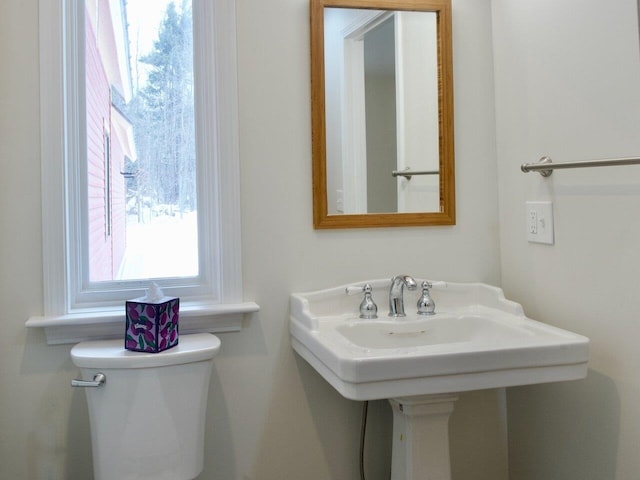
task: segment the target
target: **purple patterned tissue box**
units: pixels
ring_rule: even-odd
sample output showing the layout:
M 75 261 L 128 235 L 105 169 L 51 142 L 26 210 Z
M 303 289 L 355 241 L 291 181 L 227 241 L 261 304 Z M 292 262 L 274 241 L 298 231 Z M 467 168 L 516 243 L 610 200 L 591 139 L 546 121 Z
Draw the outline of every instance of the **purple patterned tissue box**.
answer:
M 178 345 L 179 298 L 164 297 L 157 302 L 149 302 L 144 299 L 137 299 L 126 302 L 126 320 L 125 349 L 133 351 L 157 353 Z

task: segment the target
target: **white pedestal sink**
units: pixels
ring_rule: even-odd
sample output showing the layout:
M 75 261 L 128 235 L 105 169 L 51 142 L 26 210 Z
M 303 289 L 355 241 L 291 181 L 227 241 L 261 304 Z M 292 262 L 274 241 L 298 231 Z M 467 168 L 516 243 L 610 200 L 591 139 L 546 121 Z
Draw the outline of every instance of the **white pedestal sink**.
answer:
M 406 318 L 389 318 L 381 307 L 378 319 L 360 319 L 358 313 L 361 298 L 346 296 L 345 285 L 320 291 L 291 295 L 290 335 L 293 348 L 345 397 L 354 400 L 389 399 L 393 409 L 394 427 L 392 462 L 392 480 L 449 480 L 448 419 L 458 392 L 473 390 L 579 379 L 586 377 L 589 339 L 527 318 L 519 304 L 506 300 L 501 289 L 489 285 L 434 282 L 432 296 L 436 304 L 436 315 L 422 317 L 413 312 L 418 296 L 405 293 Z M 387 304 L 389 280 L 371 280 L 363 282 L 372 285 L 374 298 L 380 307 Z

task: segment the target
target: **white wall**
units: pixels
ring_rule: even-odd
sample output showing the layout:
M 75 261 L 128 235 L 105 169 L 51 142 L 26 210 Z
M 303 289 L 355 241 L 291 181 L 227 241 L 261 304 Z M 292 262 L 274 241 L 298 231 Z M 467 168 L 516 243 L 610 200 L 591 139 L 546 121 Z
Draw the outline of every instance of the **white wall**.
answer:
M 458 225 L 454 227 L 319 231 L 312 230 L 308 0 L 237 1 L 238 17 L 240 119 L 244 285 L 246 298 L 259 302 L 262 311 L 247 320 L 243 332 L 222 335 L 222 350 L 215 362 L 210 395 L 204 480 L 337 480 L 357 478 L 360 404 L 343 399 L 303 361 L 294 355 L 288 340 L 288 297 L 290 293 L 404 272 L 426 277 L 465 281 L 500 282 L 499 263 L 491 38 L 489 0 L 454 0 L 456 171 Z M 91 477 L 88 417 L 83 392 L 70 389 L 69 382 L 77 373 L 69 358 L 69 346 L 47 346 L 42 332 L 25 329 L 25 318 L 42 312 L 40 198 L 40 175 L 38 90 L 37 0 L 8 0 L 0 2 L 0 180 L 0 323 L 0 479 L 86 480 Z M 498 391 L 462 395 L 451 421 L 453 469 L 456 480 L 505 480 L 506 465 L 503 422 Z M 386 479 L 390 444 L 389 411 L 385 402 L 374 402 L 371 415 L 370 480 Z
M 512 480 L 556 479 L 567 480 L 637 479 L 640 471 L 640 375 L 639 320 L 640 224 L 636 218 L 640 207 L 640 166 L 555 171 L 550 178 L 520 173 L 519 163 L 536 161 L 541 155 L 550 155 L 556 162 L 640 155 L 640 63 L 636 0 L 599 1 L 595 0 L 493 0 L 499 173 L 502 280 L 506 295 L 522 303 L 531 317 L 584 334 L 592 339 L 590 369 L 587 380 L 564 384 L 508 389 L 510 476 Z M 554 246 L 528 244 L 525 239 L 525 200 L 553 200 L 556 241 Z

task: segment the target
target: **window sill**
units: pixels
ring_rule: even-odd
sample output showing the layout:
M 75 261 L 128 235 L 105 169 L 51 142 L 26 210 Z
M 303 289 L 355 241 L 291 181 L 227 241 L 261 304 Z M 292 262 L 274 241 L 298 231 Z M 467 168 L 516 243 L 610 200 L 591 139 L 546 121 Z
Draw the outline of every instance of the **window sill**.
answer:
M 114 309 L 91 310 L 57 316 L 38 316 L 30 317 L 25 324 L 27 328 L 44 328 L 48 345 L 76 343 L 82 341 L 123 337 L 125 328 L 124 306 Z M 244 302 L 235 304 L 217 304 L 195 303 L 181 305 L 180 310 L 179 330 L 181 334 L 209 332 L 215 333 L 241 331 L 244 314 L 253 313 L 259 311 L 259 306 L 254 302 Z

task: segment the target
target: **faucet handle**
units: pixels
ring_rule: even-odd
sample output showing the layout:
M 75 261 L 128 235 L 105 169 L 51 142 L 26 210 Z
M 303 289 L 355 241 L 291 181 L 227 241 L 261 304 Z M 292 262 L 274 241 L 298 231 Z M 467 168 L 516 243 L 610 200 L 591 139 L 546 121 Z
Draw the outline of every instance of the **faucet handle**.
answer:
M 430 295 L 430 290 L 433 286 L 433 284 L 427 281 L 423 281 L 421 287 L 422 285 L 422 294 L 420 298 L 417 303 L 418 315 L 435 315 L 435 303 Z
M 371 288 L 369 284 L 364 284 L 366 285 L 351 285 L 346 287 L 345 290 L 345 294 L 348 295 L 353 295 L 361 293 L 365 291 L 365 287 L 368 286 Z
M 345 293 L 348 295 L 353 295 L 359 293 L 364 292 L 364 298 L 361 303 L 359 308 L 360 314 L 360 318 L 365 319 L 373 319 L 377 318 L 377 306 L 374 301 L 372 297 L 372 288 L 370 284 L 366 284 L 362 286 L 349 286 L 345 288 Z

